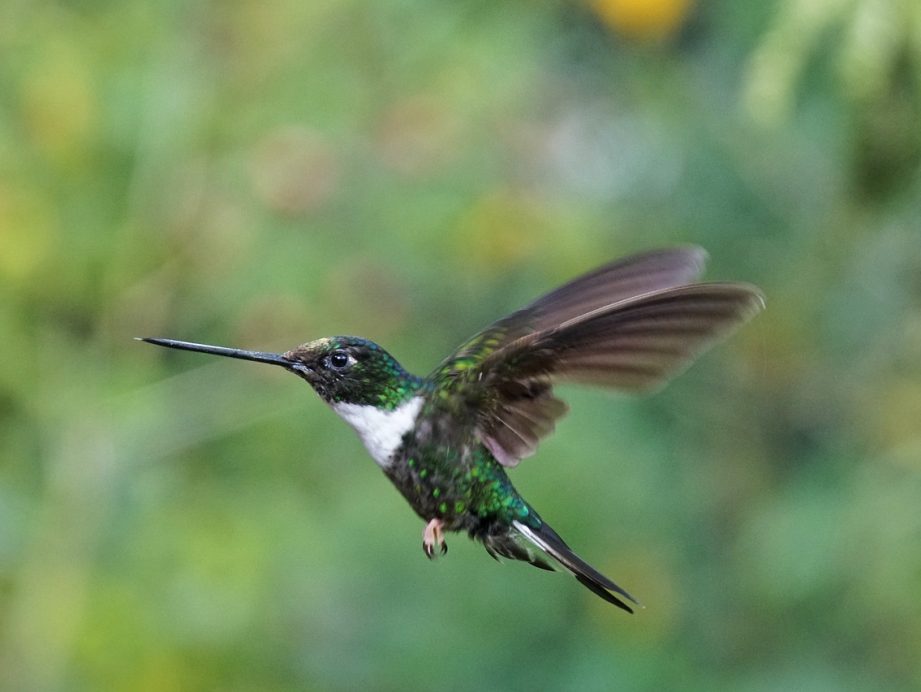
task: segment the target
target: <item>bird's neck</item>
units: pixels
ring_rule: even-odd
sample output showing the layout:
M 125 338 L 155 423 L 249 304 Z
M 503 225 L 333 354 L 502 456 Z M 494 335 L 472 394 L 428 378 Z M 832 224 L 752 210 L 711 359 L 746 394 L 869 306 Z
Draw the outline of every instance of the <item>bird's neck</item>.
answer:
M 393 463 L 396 453 L 402 445 L 404 436 L 414 428 L 424 400 L 422 395 L 415 389 L 395 407 L 390 408 L 366 404 L 344 403 L 332 403 L 333 410 L 355 430 L 373 459 L 382 468 L 386 469 Z

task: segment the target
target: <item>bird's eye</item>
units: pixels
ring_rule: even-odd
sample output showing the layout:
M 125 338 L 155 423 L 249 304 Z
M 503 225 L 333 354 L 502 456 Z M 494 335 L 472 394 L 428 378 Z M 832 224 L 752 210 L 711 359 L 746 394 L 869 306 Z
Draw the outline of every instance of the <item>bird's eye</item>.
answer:
M 347 353 L 342 351 L 337 351 L 330 354 L 328 361 L 331 367 L 337 369 L 345 368 L 349 363 L 350 359 Z

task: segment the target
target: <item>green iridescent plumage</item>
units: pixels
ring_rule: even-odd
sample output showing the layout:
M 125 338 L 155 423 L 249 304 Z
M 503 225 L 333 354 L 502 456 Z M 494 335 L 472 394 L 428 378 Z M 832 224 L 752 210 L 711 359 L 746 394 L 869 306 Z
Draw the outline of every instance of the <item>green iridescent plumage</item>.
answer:
M 304 379 L 339 415 L 356 429 L 375 461 L 426 524 L 423 543 L 427 556 L 434 557 L 436 547 L 445 552 L 444 531 L 464 531 L 483 544 L 491 555 L 525 561 L 542 568 L 563 567 L 599 597 L 632 613 L 626 602 L 633 597 L 578 557 L 516 490 L 505 471 L 533 452 L 568 408 L 552 391 L 556 381 L 571 381 L 642 392 L 656 388 L 687 365 L 707 347 L 762 309 L 764 300 L 756 287 L 735 283 L 693 283 L 703 267 L 706 254 L 698 248 L 684 247 L 647 253 L 606 265 L 574 280 L 482 330 L 441 363 L 427 378 L 413 376 L 379 345 L 357 337 L 331 337 L 308 342 L 284 354 L 259 353 L 162 339 L 147 339 L 155 344 L 280 365 Z
M 283 355 L 290 360 L 312 361 L 334 352 L 350 352 L 355 359 L 349 368 L 349 378 L 343 380 L 335 370 L 319 369 L 312 383 L 319 394 L 331 404 L 345 402 L 373 406 L 390 411 L 395 409 L 409 398 L 424 384 L 424 380 L 405 371 L 394 358 L 376 343 L 359 337 L 333 336 L 306 343 Z M 355 354 L 359 354 L 361 358 L 355 358 Z

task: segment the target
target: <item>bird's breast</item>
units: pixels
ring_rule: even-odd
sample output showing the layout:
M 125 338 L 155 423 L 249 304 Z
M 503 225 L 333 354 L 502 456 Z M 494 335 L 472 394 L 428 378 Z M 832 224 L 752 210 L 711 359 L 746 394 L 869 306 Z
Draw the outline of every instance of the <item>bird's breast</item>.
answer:
M 373 459 L 380 467 L 385 469 L 393 463 L 397 452 L 403 443 L 403 439 L 414 427 L 423 402 L 423 397 L 416 396 L 391 410 L 371 406 L 348 403 L 332 403 L 332 409 L 355 430 Z

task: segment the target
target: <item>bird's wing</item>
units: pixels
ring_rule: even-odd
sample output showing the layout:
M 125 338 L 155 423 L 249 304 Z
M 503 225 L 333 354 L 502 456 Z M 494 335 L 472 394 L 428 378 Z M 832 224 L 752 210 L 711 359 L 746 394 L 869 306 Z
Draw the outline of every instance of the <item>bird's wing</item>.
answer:
M 712 283 L 672 286 L 668 278 L 659 278 L 665 287 L 637 278 L 637 285 L 654 289 L 605 302 L 602 293 L 582 301 L 571 292 L 585 280 L 590 294 L 595 292 L 592 279 L 603 269 L 566 285 L 484 331 L 461 349 L 460 356 L 448 360 L 434 375 L 442 391 L 453 391 L 475 419 L 480 438 L 502 465 L 513 466 L 536 450 L 539 440 L 553 430 L 555 420 L 565 413 L 566 405 L 552 394 L 552 384 L 557 381 L 570 381 L 632 391 L 648 391 L 660 386 L 691 363 L 699 354 L 734 328 L 754 316 L 764 305 L 762 294 L 755 286 L 738 283 Z M 532 327 L 521 326 L 521 316 L 539 309 L 540 316 L 532 318 Z M 547 301 L 554 296 L 568 305 L 557 310 Z M 628 271 L 635 265 L 629 260 L 619 265 Z M 667 253 L 662 253 L 675 264 L 676 256 Z M 680 277 L 679 270 L 662 276 Z M 685 255 L 687 269 L 691 256 Z M 613 281 L 620 288 L 626 283 Z
M 649 292 L 691 283 L 701 274 L 707 259 L 707 251 L 695 246 L 681 246 L 639 254 L 609 263 L 579 277 L 540 297 L 528 305 L 488 326 L 463 344 L 436 369 L 436 374 L 449 377 L 477 368 L 485 358 L 508 343 L 529 333 L 545 330 L 602 307 Z

